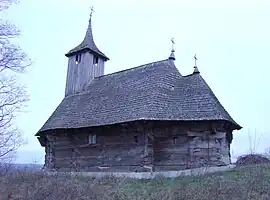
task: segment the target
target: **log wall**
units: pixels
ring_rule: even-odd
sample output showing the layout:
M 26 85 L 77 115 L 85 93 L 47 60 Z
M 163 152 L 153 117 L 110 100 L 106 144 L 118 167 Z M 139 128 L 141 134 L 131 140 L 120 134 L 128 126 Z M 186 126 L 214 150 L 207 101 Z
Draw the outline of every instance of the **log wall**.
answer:
M 230 157 L 229 148 L 231 141 L 231 132 L 225 129 L 223 123 L 199 123 L 138 122 L 99 128 L 56 131 L 47 135 L 47 143 L 45 147 L 46 154 L 45 159 L 45 168 L 54 169 L 58 171 L 97 171 L 120 172 L 131 171 L 135 172 L 179 170 L 207 166 L 220 166 L 230 164 Z M 89 134 L 96 134 L 96 144 L 88 144 L 88 138 Z
M 46 167 L 50 168 L 52 167 L 59 171 L 110 171 L 112 168 L 112 171 L 149 171 L 142 166 L 148 165 L 148 152 L 151 152 L 151 148 L 147 140 L 146 134 L 139 130 L 138 126 L 133 127 L 131 126 L 127 130 L 125 126 L 116 126 L 104 129 L 83 129 L 71 132 L 59 131 L 46 136 L 49 143 L 48 147 L 46 147 Z M 96 135 L 96 144 L 88 144 L 88 139 L 89 135 Z M 53 159 L 49 159 L 49 149 L 54 152 Z

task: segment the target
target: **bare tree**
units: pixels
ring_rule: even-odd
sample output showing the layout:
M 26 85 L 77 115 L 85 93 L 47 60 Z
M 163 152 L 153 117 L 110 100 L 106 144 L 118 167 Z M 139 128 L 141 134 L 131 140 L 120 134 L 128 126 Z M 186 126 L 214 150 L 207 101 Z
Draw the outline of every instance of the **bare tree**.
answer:
M 15 117 L 25 104 L 28 99 L 24 86 L 20 85 L 17 80 L 18 74 L 24 72 L 26 67 L 30 65 L 30 61 L 27 57 L 26 53 L 21 50 L 19 46 L 15 44 L 15 39 L 19 38 L 20 32 L 16 26 L 7 21 L 3 19 L 0 19 L 0 161 L 4 160 L 12 158 L 11 157 L 22 143 L 22 137 L 19 130 L 15 127 Z M 17 0 L 0 0 L 0 14 L 6 10 L 13 3 L 17 3 Z
M 254 130 L 253 134 L 250 130 L 249 128 L 248 132 L 249 146 L 249 152 L 247 153 L 252 154 L 256 154 L 258 148 L 262 137 L 264 135 L 260 134 L 259 138 L 257 137 L 258 135 L 256 130 Z

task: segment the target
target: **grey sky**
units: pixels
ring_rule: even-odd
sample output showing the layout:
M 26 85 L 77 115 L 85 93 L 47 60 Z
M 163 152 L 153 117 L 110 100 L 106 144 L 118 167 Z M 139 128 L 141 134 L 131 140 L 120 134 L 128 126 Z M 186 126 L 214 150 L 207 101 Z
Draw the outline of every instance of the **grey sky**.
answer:
M 18 119 L 18 125 L 28 140 L 28 144 L 22 147 L 19 152 L 18 161 L 23 163 L 36 161 L 42 164 L 44 152 L 34 135 L 48 118 L 63 98 L 64 94 L 67 65 L 67 58 L 63 55 L 80 43 L 84 36 L 87 27 L 91 4 L 96 8 L 92 20 L 94 39 L 99 49 L 111 59 L 105 64 L 105 74 L 163 59 L 169 56 L 171 47 L 170 38 L 175 37 L 176 65 L 180 72 L 185 75 L 193 71 L 194 61 L 193 57 L 196 52 L 198 59 L 197 64 L 202 76 L 210 86 L 223 105 L 237 122 L 244 127 L 241 131 L 235 131 L 232 147 L 233 155 L 239 155 L 246 152 L 249 148 L 249 141 L 248 130 L 250 129 L 253 141 L 255 129 L 257 133 L 257 151 L 262 151 L 270 145 L 270 132 L 269 128 L 270 110 L 269 78 L 270 70 L 268 62 L 270 41 L 270 11 L 270 2 L 261 0 L 252 1 L 244 0 L 229 0 L 223 1 L 207 0 L 203 1 L 197 0 L 186 1 L 182 0 L 168 0 L 164 1 L 154 0 L 138 0 L 134 1 L 116 0 L 95 0 L 91 1 L 85 0 L 76 1 L 72 0 L 25 0 L 11 8 L 6 15 L 10 19 L 21 28 L 23 34 L 20 41 L 22 48 L 27 52 L 34 62 L 22 79 L 27 86 L 31 99 L 26 113 L 22 113 Z

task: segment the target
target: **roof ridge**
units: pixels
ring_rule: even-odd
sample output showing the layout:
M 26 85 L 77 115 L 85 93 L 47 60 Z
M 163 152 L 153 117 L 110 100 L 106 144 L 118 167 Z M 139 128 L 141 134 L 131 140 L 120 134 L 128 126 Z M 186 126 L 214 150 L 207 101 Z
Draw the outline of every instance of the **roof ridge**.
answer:
M 167 61 L 168 61 L 169 64 L 169 60 L 168 59 L 164 59 L 164 60 L 157 61 L 141 65 L 127 69 L 126 69 L 119 71 L 108 74 L 107 74 L 100 76 L 96 77 L 83 88 L 86 88 L 92 81 L 99 80 L 101 78 L 105 77 L 109 77 L 109 76 L 118 74 L 126 71 L 130 71 L 136 69 L 137 69 L 151 65 L 164 62 Z M 70 97 L 78 96 L 79 95 L 83 95 L 89 93 L 89 91 L 87 90 L 82 90 L 82 91 L 68 95 L 69 96 L 64 97 L 64 99 L 66 99 Z
M 128 69 L 124 69 L 119 71 L 114 72 L 100 76 L 94 78 L 94 80 L 96 80 L 100 78 L 106 77 L 112 75 L 113 75 L 124 72 L 129 71 L 143 67 L 144 67 L 154 64 L 161 63 L 166 61 L 170 61 L 167 59 L 162 60 L 153 62 L 152 62 L 145 64 L 134 67 Z

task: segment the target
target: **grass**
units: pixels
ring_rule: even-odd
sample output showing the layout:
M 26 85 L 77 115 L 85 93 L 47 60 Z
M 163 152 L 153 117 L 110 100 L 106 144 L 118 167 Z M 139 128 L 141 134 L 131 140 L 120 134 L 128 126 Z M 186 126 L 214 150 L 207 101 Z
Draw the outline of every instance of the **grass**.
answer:
M 225 199 L 238 200 L 265 200 L 270 198 L 270 165 L 254 165 L 252 166 L 239 167 L 229 172 L 221 172 L 210 175 L 182 177 L 171 179 L 162 177 L 152 180 L 121 179 L 110 177 L 99 179 L 87 177 L 64 175 L 59 175 L 49 176 L 42 173 L 18 172 L 14 172 L 0 175 L 0 200 L 9 200 L 13 199 L 28 200 L 81 200 L 91 199 L 106 200 L 104 199 L 121 200 L 127 199 L 132 200 L 141 200 L 146 199 L 159 200 L 163 199 L 174 200 L 221 200 Z

